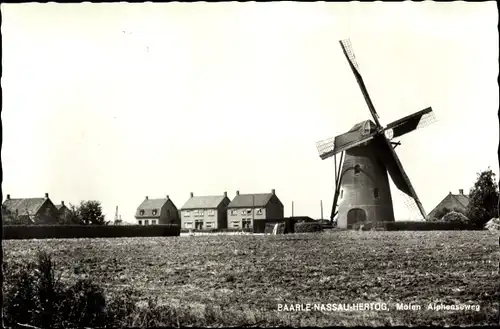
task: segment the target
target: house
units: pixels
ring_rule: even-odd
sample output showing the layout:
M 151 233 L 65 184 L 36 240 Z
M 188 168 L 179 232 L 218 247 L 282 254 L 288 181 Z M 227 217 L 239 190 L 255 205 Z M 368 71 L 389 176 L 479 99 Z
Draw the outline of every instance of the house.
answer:
M 284 218 L 284 206 L 276 195 L 275 191 L 273 188 L 270 193 L 248 194 L 240 194 L 238 190 L 235 197 L 227 207 L 228 219 L 228 228 L 252 228 L 254 220 L 260 220 L 271 219 L 275 220 Z
M 451 191 L 428 215 L 428 218 L 434 218 L 437 212 L 445 208 L 452 209 L 457 209 L 461 210 L 465 212 L 466 209 L 469 203 L 469 196 L 464 194 L 463 189 L 459 189 L 459 193 L 453 195 Z
M 49 198 L 48 193 L 45 193 L 45 198 L 21 198 L 15 199 L 10 197 L 10 194 L 7 194 L 7 199 L 3 202 L 2 207 L 5 212 L 1 216 L 10 217 L 17 224 L 58 224 L 58 210 Z
M 158 199 L 149 199 L 147 195 L 143 202 L 139 206 L 136 211 L 135 217 L 138 225 L 172 224 L 180 224 L 179 212 L 177 208 L 167 194 L 166 198 Z
M 194 196 L 193 192 L 191 192 L 190 197 L 187 201 L 181 208 L 181 228 L 186 229 L 216 229 L 227 228 L 227 206 L 231 201 L 227 196 L 227 192 L 224 192 L 223 195 L 211 196 Z
M 56 208 L 58 212 L 59 218 L 64 222 L 66 222 L 66 220 L 70 215 L 71 217 L 71 212 L 69 208 L 65 205 L 64 201 L 61 201 L 61 204 L 59 204 L 55 205 Z

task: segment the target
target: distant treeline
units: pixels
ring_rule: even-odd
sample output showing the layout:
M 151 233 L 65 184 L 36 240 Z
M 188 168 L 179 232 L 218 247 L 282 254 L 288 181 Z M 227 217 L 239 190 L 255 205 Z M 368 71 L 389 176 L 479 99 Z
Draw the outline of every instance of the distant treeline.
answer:
M 180 236 L 180 226 L 172 224 L 142 226 L 144 225 L 59 225 L 3 225 L 2 239 L 38 239 L 61 238 L 108 238 L 131 237 L 148 237 L 171 236 Z

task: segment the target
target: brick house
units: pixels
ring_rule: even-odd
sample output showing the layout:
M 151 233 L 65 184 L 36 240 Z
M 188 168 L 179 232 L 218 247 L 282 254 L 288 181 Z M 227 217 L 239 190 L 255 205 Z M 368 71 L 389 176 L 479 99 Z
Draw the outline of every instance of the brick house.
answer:
M 58 210 L 49 198 L 48 193 L 45 193 L 45 198 L 24 198 L 12 199 L 8 193 L 6 199 L 2 205 L 2 212 L 6 211 L 2 215 L 12 220 L 17 224 L 23 224 L 27 225 L 32 224 L 58 224 Z
M 168 224 L 180 224 L 179 212 L 177 208 L 167 194 L 166 198 L 158 199 L 149 199 L 147 195 L 143 202 L 139 206 L 136 211 L 135 217 L 138 225 L 145 225 Z
M 230 200 L 227 196 L 227 191 L 223 195 L 213 196 L 196 196 L 191 192 L 190 197 L 187 201 L 181 208 L 181 229 L 216 229 L 227 228 L 227 206 L 230 202 Z
M 444 208 L 452 209 L 457 209 L 461 210 L 465 212 L 466 209 L 469 203 L 469 196 L 464 194 L 463 189 L 459 189 L 459 194 L 453 194 L 451 192 L 440 202 L 438 204 L 428 215 L 428 218 L 434 218 L 435 214 L 440 210 Z
M 227 206 L 228 228 L 249 228 L 253 227 L 253 220 L 260 220 L 271 219 L 275 220 L 284 218 L 284 206 L 277 196 L 274 189 L 269 193 L 247 194 L 241 194 L 236 190 L 236 195 L 229 205 Z

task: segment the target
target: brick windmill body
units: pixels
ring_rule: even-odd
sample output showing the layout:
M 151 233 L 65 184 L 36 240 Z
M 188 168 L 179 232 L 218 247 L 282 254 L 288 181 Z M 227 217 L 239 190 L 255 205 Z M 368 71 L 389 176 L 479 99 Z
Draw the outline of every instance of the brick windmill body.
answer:
M 341 40 L 340 44 L 359 85 L 374 121 L 366 120 L 356 124 L 348 132 L 329 139 L 318 142 L 317 146 L 321 160 L 334 157 L 335 163 L 335 190 L 331 216 L 332 222 L 337 216 L 337 226 L 341 228 L 350 228 L 354 223 L 389 221 L 395 221 L 389 180 L 390 175 L 397 188 L 412 198 L 415 202 L 422 216 L 426 217 L 425 211 L 394 149 L 401 143 L 392 140 L 408 133 L 434 121 L 434 114 L 430 107 L 393 122 L 384 127 L 380 124 L 378 115 L 375 110 L 367 91 L 351 48 L 349 40 Z M 337 167 L 337 155 L 341 156 Z

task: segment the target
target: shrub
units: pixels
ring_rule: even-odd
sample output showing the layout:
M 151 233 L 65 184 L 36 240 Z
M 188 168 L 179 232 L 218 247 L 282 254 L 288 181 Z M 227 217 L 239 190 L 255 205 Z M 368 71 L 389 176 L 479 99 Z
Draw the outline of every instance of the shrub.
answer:
M 458 223 L 465 223 L 463 224 L 469 223 L 469 219 L 463 214 L 459 212 L 451 211 L 444 215 L 440 220 L 441 222 Z
M 302 222 L 300 223 L 296 223 L 295 226 L 295 233 L 303 233 L 316 232 L 320 232 L 324 229 L 323 228 L 320 223 L 312 222 Z
M 433 221 L 434 220 L 438 220 L 442 219 L 442 217 L 451 212 L 455 212 L 460 213 L 465 215 L 465 211 L 461 209 L 457 208 L 450 208 L 445 207 L 438 209 L 434 215 Z

